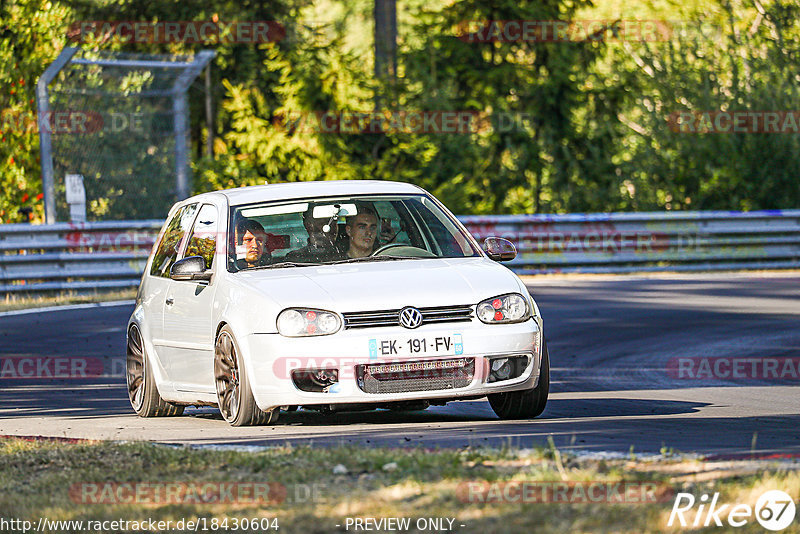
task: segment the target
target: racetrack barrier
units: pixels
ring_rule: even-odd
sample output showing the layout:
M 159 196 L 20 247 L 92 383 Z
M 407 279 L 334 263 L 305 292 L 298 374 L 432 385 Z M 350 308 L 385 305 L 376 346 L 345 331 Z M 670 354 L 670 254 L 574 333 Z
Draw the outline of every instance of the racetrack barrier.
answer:
M 707 211 L 703 212 L 611 213 L 585 214 L 502 216 L 468 216 L 459 218 L 479 241 L 491 236 L 508 238 L 517 246 L 518 254 L 516 259 L 505 264 L 519 274 L 564 273 L 623 273 L 665 271 L 705 271 L 751 269 L 779 269 L 800 267 L 800 210 L 767 210 L 748 212 Z
M 491 236 L 507 238 L 518 247 L 517 258 L 505 264 L 519 274 L 564 273 L 625 273 L 667 271 L 706 271 L 752 269 L 783 269 L 800 267 L 800 210 L 770 210 L 749 212 L 685 212 L 464 216 L 459 218 L 479 241 Z M 136 287 L 159 229 L 163 221 L 78 222 L 49 225 L 9 224 L 0 226 L 0 293 L 32 292 Z
M 127 288 L 138 286 L 150 251 L 163 221 L 115 221 L 113 222 L 63 223 L 48 225 L 14 224 L 0 225 L 0 293 Z

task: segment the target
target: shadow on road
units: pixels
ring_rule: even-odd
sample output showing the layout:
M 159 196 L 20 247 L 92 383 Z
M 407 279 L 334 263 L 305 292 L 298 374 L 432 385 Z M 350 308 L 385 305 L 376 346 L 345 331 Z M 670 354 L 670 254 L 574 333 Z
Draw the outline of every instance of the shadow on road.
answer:
M 277 424 L 257 429 L 258 436 L 222 437 L 199 437 L 192 440 L 195 445 L 271 446 L 284 444 L 329 446 L 354 445 L 433 448 L 437 447 L 508 446 L 520 448 L 547 447 L 550 436 L 559 450 L 578 452 L 657 453 L 667 451 L 719 455 L 750 453 L 769 453 L 800 454 L 800 433 L 785 431 L 800 426 L 800 416 L 720 418 L 637 416 L 626 418 L 602 417 L 562 418 L 548 417 L 528 421 L 466 420 L 430 414 L 414 414 L 386 419 L 386 413 L 375 412 L 371 415 L 340 414 L 333 419 L 303 413 L 281 418 Z M 427 423 L 423 429 L 408 423 Z M 159 441 L 166 443 L 179 443 L 180 439 Z

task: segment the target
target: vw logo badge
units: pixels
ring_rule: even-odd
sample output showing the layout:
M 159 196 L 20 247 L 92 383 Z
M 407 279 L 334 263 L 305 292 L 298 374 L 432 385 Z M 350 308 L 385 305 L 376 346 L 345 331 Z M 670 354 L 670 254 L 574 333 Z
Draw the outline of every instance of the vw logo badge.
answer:
M 417 309 L 412 307 L 408 307 L 401 310 L 399 316 L 399 321 L 402 326 L 409 329 L 415 329 L 421 325 L 423 320 L 422 313 Z

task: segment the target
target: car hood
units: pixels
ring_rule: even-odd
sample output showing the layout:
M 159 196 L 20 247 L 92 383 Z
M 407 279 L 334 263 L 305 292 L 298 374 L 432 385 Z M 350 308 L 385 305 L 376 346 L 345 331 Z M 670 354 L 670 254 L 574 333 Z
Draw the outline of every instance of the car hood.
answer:
M 518 279 L 511 271 L 495 262 L 484 258 L 458 258 L 454 259 L 434 259 L 406 260 L 253 271 L 238 273 L 239 281 L 266 297 L 280 307 L 304 307 L 321 308 L 342 313 L 362 311 L 397 309 L 407 306 L 424 307 L 433 306 L 475 304 L 482 300 L 502 294 L 521 291 Z

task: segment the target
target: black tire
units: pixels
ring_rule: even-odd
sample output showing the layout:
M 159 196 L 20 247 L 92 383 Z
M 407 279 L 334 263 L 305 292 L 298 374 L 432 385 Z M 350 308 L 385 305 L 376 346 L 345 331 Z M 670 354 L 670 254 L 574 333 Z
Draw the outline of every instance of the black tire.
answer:
M 220 331 L 215 342 L 215 350 L 214 369 L 218 406 L 223 418 L 234 427 L 262 425 L 273 423 L 277 421 L 280 411 L 279 407 L 267 412 L 262 411 L 255 402 L 246 372 L 245 366 L 241 364 L 239 349 L 229 325 L 225 325 Z
M 526 390 L 501 393 L 488 395 L 488 399 L 493 410 L 501 419 L 531 419 L 540 415 L 544 410 L 548 399 L 550 378 L 549 354 L 546 341 L 543 341 L 542 362 L 539 381 L 536 387 Z
M 126 359 L 126 378 L 129 400 L 134 411 L 141 417 L 152 417 L 179 416 L 184 412 L 184 406 L 172 404 L 162 399 L 159 394 L 156 386 L 154 377 L 147 358 L 142 337 L 137 324 L 132 324 L 128 329 Z

